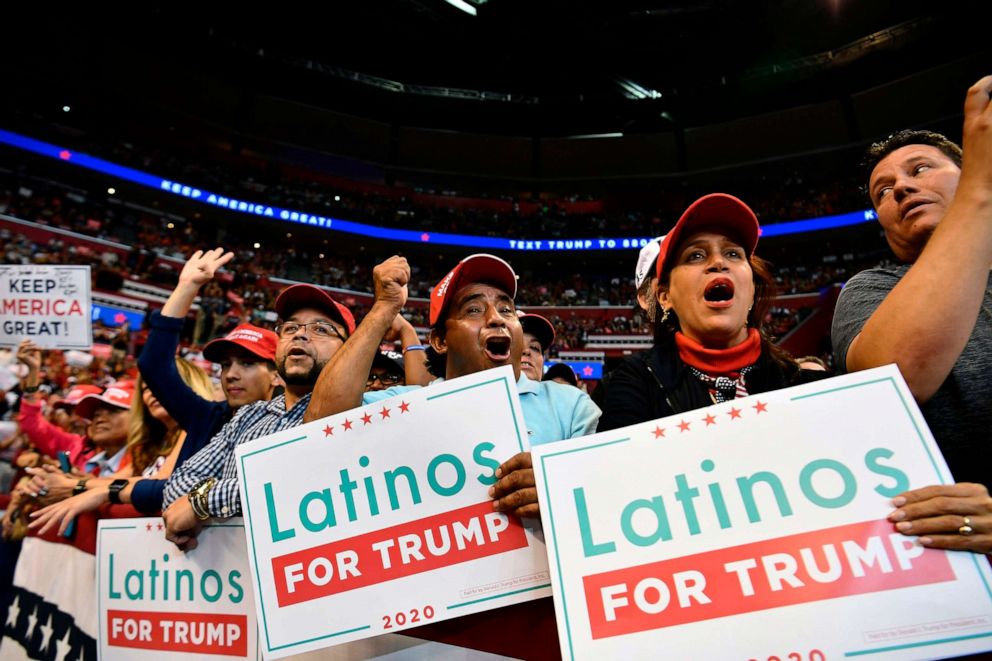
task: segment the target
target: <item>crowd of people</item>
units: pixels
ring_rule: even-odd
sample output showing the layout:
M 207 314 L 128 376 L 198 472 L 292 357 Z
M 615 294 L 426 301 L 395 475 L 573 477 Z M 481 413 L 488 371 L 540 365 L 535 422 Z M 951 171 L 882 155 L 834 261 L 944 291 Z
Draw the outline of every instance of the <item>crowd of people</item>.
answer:
M 413 284 L 415 269 L 407 257 L 389 256 L 369 272 L 373 302 L 359 318 L 338 298 L 311 284 L 295 284 L 251 303 L 277 321 L 268 329 L 251 314 L 218 324 L 224 306 L 233 301 L 229 264 L 264 280 L 266 259 L 221 249 L 191 251 L 164 306 L 151 314 L 138 361 L 82 360 L 68 352 L 42 351 L 28 338 L 19 345 L 7 368 L 6 415 L 17 424 L 2 447 L 13 492 L 3 520 L 4 555 L 16 556 L 15 543 L 30 531 L 64 533 L 76 516 L 112 504 L 132 504 L 139 512 L 163 514 L 166 537 L 184 551 L 195 547 L 203 524 L 242 513 L 234 449 L 271 433 L 417 389 L 504 365 L 512 368 L 531 445 L 553 443 L 829 377 L 821 366 L 798 360 L 773 343 L 798 313 L 775 305 L 776 278 L 758 254 L 759 219 L 752 208 L 734 196 L 713 192 L 691 203 L 665 237 L 642 249 L 631 291 L 631 312 L 612 318 L 610 332 L 650 331 L 654 346 L 625 359 L 590 396 L 565 375 L 556 380 L 536 369 L 552 346 L 579 346 L 591 331 L 585 321 L 517 314 L 524 282 L 507 261 L 492 255 L 474 254 L 447 268 L 429 289 Z M 852 277 L 839 299 L 832 332 L 838 372 L 852 372 L 895 362 L 924 413 L 957 483 L 917 487 L 893 497 L 890 519 L 896 532 L 916 537 L 922 546 L 985 554 L 992 551 L 992 501 L 988 493 L 989 460 L 985 448 L 992 412 L 984 398 L 992 353 L 992 101 L 992 76 L 970 89 L 965 108 L 964 150 L 937 133 L 907 130 L 871 147 L 865 182 L 898 266 L 873 267 Z M 529 451 L 501 458 L 489 492 L 495 510 L 520 517 L 536 517 L 541 507 Z M 428 294 L 423 334 L 403 314 L 413 290 Z M 9 234 L 3 249 L 8 257 L 35 262 L 39 248 Z M 196 356 L 176 356 L 186 321 L 192 321 Z M 42 246 L 46 261 L 73 260 L 68 248 Z M 85 255 L 101 268 L 109 265 L 102 255 Z M 190 310 L 199 296 L 200 311 L 193 320 Z M 562 286 L 589 286 L 578 279 Z M 234 297 L 250 301 L 245 288 Z
M 561 239 L 576 238 L 660 235 L 668 218 L 676 217 L 689 201 L 704 192 L 706 184 L 677 184 L 655 191 L 643 208 L 632 209 L 625 203 L 583 191 L 535 196 L 510 190 L 496 193 L 454 189 L 450 186 L 359 180 L 310 171 L 304 163 L 284 162 L 254 151 L 251 158 L 240 158 L 218 147 L 212 150 L 216 157 L 224 156 L 224 162 L 207 162 L 204 152 L 177 154 L 176 149 L 135 141 L 113 142 L 76 136 L 78 150 L 228 197 L 273 205 L 309 213 L 389 227 L 416 228 L 433 232 L 467 233 L 464 228 L 473 228 L 472 234 L 494 237 L 525 236 Z M 832 215 L 865 208 L 865 199 L 856 176 L 817 175 L 796 166 L 788 164 L 752 177 L 746 170 L 735 176 L 763 224 Z
M 202 294 L 190 342 L 201 347 L 209 338 L 224 334 L 242 320 L 269 327 L 274 323 L 270 313 L 280 286 L 271 281 L 275 276 L 371 294 L 371 258 L 348 256 L 325 246 L 315 256 L 311 248 L 277 236 L 261 247 L 227 228 L 192 222 L 131 205 L 112 205 L 38 178 L 9 177 L 0 199 L 0 212 L 47 226 L 129 245 L 127 252 L 66 241 L 56 234 L 46 242 L 36 242 L 8 229 L 0 230 L 0 245 L 7 263 L 78 263 L 92 265 L 95 288 L 113 293 L 128 279 L 170 287 L 175 281 L 179 260 L 198 246 L 223 243 L 235 253 L 239 267 L 225 272 Z M 594 319 L 549 313 L 558 334 L 551 354 L 583 348 L 588 335 L 617 334 L 651 334 L 650 326 L 634 306 L 636 290 L 626 273 L 585 271 L 574 273 L 550 272 L 530 273 L 518 292 L 517 304 L 528 307 L 610 306 L 623 309 L 607 311 Z M 879 264 L 876 257 L 824 265 L 814 255 L 809 266 L 785 266 L 775 271 L 776 283 L 781 294 L 812 292 L 842 281 L 862 269 Z M 425 299 L 440 274 L 435 259 L 413 266 L 410 296 Z M 767 322 L 774 324 L 776 339 L 785 336 L 805 314 L 774 307 Z M 415 326 L 426 326 L 425 307 L 412 305 L 404 313 Z M 364 312 L 362 300 L 347 296 L 346 301 L 360 317 Z M 796 196 L 807 201 L 811 196 Z

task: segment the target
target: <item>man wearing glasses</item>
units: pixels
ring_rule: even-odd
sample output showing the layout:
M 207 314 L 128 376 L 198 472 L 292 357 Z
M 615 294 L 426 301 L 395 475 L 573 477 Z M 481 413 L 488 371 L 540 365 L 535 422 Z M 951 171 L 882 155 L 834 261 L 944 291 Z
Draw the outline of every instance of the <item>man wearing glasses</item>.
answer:
M 166 484 L 163 504 L 167 538 L 183 550 L 195 549 L 197 535 L 203 522 L 211 518 L 227 518 L 242 513 L 234 451 L 235 446 L 301 424 L 314 386 L 322 369 L 355 329 L 355 322 L 351 312 L 321 289 L 310 285 L 294 285 L 282 291 L 274 306 L 281 322 L 275 328 L 278 338 L 275 355 L 276 368 L 285 385 L 285 392 L 269 401 L 260 401 L 240 408 L 234 418 L 211 439 L 210 443 L 176 470 Z
M 374 357 L 371 370 L 367 379 L 364 392 L 380 391 L 398 385 L 405 385 L 405 368 L 403 354 L 393 351 L 379 351 Z

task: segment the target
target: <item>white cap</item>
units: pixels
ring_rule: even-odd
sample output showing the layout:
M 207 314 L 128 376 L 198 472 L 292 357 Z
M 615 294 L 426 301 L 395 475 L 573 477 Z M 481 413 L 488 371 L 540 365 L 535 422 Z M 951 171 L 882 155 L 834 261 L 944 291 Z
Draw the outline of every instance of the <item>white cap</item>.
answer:
M 649 242 L 640 250 L 634 277 L 635 288 L 639 290 L 642 285 L 647 278 L 655 273 L 655 267 L 657 258 L 660 252 L 660 244 L 665 235 L 663 235 Z

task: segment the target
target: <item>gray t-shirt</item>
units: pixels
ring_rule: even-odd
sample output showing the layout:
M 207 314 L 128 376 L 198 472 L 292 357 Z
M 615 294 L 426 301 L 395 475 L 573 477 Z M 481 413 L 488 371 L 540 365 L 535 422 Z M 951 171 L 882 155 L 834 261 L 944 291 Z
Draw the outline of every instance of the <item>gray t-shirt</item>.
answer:
M 956 480 L 992 485 L 992 453 L 990 449 L 992 438 L 992 289 L 991 273 L 982 309 L 970 338 L 947 378 L 934 395 L 921 409 Z M 836 306 L 831 333 L 836 366 L 845 372 L 848 348 L 872 314 L 909 269 L 909 264 L 893 268 L 876 268 L 861 272 L 850 279 L 841 293 Z

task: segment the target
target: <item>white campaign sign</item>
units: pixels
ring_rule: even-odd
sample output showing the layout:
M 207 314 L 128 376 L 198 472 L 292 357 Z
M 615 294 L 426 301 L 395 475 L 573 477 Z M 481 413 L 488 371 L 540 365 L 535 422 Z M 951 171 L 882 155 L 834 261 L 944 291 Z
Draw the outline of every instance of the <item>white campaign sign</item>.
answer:
M 892 497 L 908 489 L 953 481 L 921 415 L 896 368 L 892 366 L 750 397 L 618 430 L 536 447 L 532 453 L 547 540 L 559 634 L 564 659 L 678 658 L 750 659 L 935 658 L 992 649 L 992 581 L 986 556 L 926 549 L 887 522 Z
M 546 553 L 542 538 L 518 520 L 493 511 L 487 492 L 499 464 L 529 446 L 511 367 L 504 367 L 441 383 L 281 432 L 238 447 L 236 451 L 264 656 L 274 658 L 352 641 L 550 595 Z
M 27 337 L 43 348 L 88 350 L 92 344 L 90 284 L 90 267 L 59 265 L 0 265 L 0 346 L 14 346 Z
M 173 659 L 260 659 L 252 586 L 248 569 L 244 525 L 238 517 L 204 527 L 198 537 L 199 547 L 185 554 L 165 539 L 163 519 L 159 518 L 107 519 L 99 522 L 97 542 L 97 570 L 99 625 L 98 635 L 100 659 L 117 661 Z

